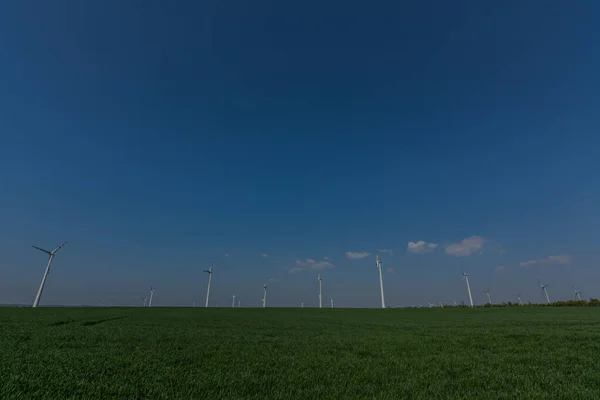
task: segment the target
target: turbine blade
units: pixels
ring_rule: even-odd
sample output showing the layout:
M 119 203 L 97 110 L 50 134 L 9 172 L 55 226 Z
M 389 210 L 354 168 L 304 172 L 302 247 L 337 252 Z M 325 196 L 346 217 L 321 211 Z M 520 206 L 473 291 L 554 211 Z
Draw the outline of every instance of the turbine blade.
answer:
M 66 241 L 60 245 L 52 251 L 53 255 L 55 253 L 66 244 L 67 244 L 67 241 Z
M 36 246 L 31 246 L 49 255 L 53 255 L 52 254 L 51 252 L 44 249 L 40 248 Z

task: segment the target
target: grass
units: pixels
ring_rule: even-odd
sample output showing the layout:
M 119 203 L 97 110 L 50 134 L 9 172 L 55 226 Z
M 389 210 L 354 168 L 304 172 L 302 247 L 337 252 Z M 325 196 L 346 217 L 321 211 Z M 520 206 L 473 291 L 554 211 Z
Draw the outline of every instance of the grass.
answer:
M 303 309 L 98 308 L 54 309 L 0 308 L 0 399 L 381 399 L 526 399 L 600 399 L 600 308 L 545 308 L 479 309 L 389 309 L 385 310 Z

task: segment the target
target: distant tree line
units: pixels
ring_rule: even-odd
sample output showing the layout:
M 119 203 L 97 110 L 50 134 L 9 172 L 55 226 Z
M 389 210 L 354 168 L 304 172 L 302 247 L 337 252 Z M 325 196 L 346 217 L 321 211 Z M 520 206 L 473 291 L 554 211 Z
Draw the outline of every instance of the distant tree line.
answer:
M 517 302 L 507 302 L 492 304 L 487 303 L 483 305 L 475 305 L 475 307 L 489 307 L 487 308 L 496 307 L 575 307 L 596 306 L 600 306 L 600 299 L 591 298 L 588 300 L 578 300 L 558 301 L 549 303 L 534 303 L 528 302 L 521 305 Z M 444 305 L 445 308 L 456 307 L 470 307 L 463 302 L 459 306 L 453 305 Z

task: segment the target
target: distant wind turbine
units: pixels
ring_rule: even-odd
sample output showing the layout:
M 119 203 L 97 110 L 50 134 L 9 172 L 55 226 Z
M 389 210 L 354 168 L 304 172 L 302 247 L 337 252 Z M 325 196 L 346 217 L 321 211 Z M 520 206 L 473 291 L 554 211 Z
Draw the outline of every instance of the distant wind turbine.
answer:
M 268 285 L 264 284 L 263 289 L 264 289 L 262 303 L 263 308 L 266 308 L 267 296 L 267 286 Z
M 149 300 L 148 307 L 151 307 L 152 306 L 153 294 L 155 290 L 151 285 L 150 288 L 150 296 Z
M 304 302 L 301 302 L 301 308 L 304 308 Z
M 381 262 L 379 259 L 379 250 L 377 250 L 376 259 L 376 267 L 379 271 L 380 288 L 381 296 L 381 307 L 386 309 L 385 304 L 384 291 L 382 273 L 382 269 Z
M 547 290 L 548 285 L 543 285 L 539 279 L 537 280 L 541 287 L 544 294 L 545 294 L 547 301 L 548 304 L 550 304 L 550 301 Z
M 148 299 L 149 298 L 143 297 L 141 298 L 143 302 L 143 307 L 146 307 Z
M 472 297 L 471 290 L 468 278 L 468 274 L 465 273 L 464 270 L 461 269 L 461 270 L 463 277 L 464 278 L 468 289 L 468 293 L 470 302 L 470 306 L 473 307 L 473 302 Z
M 233 294 L 232 307 L 233 308 L 235 308 L 235 296 L 236 298 L 235 294 Z
M 242 307 L 241 306 L 241 302 L 242 301 L 238 300 L 238 308 Z
M 581 291 L 577 291 L 575 287 L 573 285 L 573 289 L 575 294 L 575 299 L 580 301 L 582 300 L 580 295 L 583 293 Z
M 319 272 L 318 276 L 319 292 L 319 308 L 322 308 L 322 279 Z
M 49 255 L 48 263 L 46 268 L 39 288 L 33 304 L 33 308 L 38 307 L 47 277 L 49 273 L 52 261 L 54 256 L 58 250 L 64 246 L 67 242 L 65 242 L 53 250 L 49 251 L 43 249 L 36 246 L 31 246 Z
M 331 309 L 332 308 L 334 308 L 334 302 L 332 298 L 330 297 L 329 296 L 330 302 Z
M 213 261 L 210 266 L 208 270 L 204 270 L 202 271 L 208 273 L 209 277 L 208 282 L 207 293 L 206 298 L 205 307 L 208 307 L 209 305 L 209 301 L 211 285 L 212 275 L 212 271 L 214 263 Z
M 521 305 L 522 305 L 521 297 L 521 293 L 517 293 L 512 296 L 518 297 L 517 298 L 520 306 Z
M 487 295 L 488 299 L 488 303 L 491 304 L 492 304 L 491 300 L 491 296 L 490 293 L 489 288 L 485 290 L 484 289 L 484 293 Z

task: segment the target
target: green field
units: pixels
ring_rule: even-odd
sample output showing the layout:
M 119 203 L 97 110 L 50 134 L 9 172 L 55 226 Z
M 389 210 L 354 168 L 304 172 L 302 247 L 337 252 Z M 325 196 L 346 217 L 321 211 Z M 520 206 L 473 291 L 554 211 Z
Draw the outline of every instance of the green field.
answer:
M 8 399 L 340 399 L 398 399 L 402 398 L 497 399 L 600 398 L 600 308 L 544 308 L 465 309 L 373 309 L 369 310 L 319 309 L 83 308 L 0 308 L 0 397 Z

